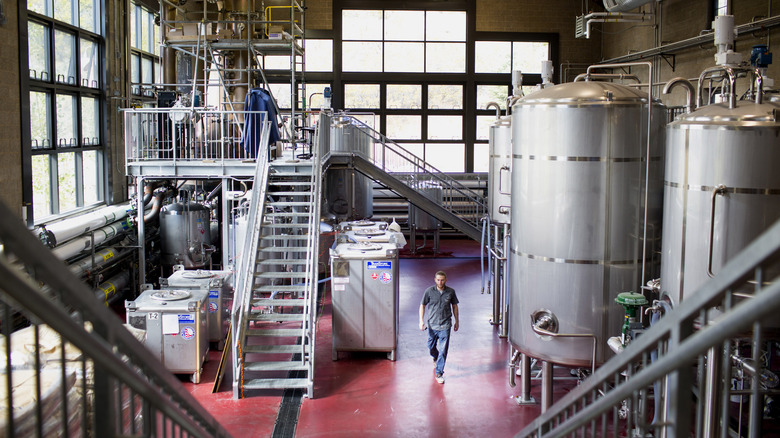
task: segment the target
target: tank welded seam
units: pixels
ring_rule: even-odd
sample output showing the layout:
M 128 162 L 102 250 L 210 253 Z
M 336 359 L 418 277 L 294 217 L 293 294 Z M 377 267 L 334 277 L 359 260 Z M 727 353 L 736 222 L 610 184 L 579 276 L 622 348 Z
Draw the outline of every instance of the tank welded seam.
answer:
M 603 260 L 586 260 L 570 259 L 558 258 L 536 255 L 520 252 L 513 249 L 511 252 L 516 255 L 530 259 L 556 263 L 567 264 L 594 265 L 603 265 L 607 266 L 616 265 L 628 265 L 641 263 L 641 259 L 631 260 L 617 260 L 613 261 Z
M 490 158 L 512 158 L 512 156 L 510 155 L 502 155 L 492 154 L 494 155 L 489 155 Z
M 725 187 L 724 193 L 741 194 L 777 195 L 780 195 L 780 189 L 758 188 Z M 717 187 L 712 186 L 686 185 L 686 190 L 695 191 L 711 192 Z M 664 181 L 666 186 L 674 188 L 681 188 L 682 184 L 674 182 Z
M 543 156 L 527 155 L 513 154 L 512 158 L 517 159 L 523 159 L 545 161 L 555 161 L 578 162 L 605 162 L 618 163 L 641 162 L 645 161 L 644 157 L 635 157 L 613 158 L 594 156 L 589 157 L 587 156 Z M 651 161 L 661 161 L 661 156 L 651 157 Z

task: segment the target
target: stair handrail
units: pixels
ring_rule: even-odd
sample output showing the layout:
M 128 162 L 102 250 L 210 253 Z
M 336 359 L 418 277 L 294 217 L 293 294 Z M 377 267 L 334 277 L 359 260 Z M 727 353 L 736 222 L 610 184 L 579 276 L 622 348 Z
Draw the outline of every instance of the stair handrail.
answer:
M 234 398 L 240 398 L 240 382 L 242 377 L 243 361 L 242 350 L 245 346 L 244 341 L 251 308 L 252 291 L 254 284 L 254 273 L 257 262 L 257 251 L 260 240 L 260 226 L 264 217 L 264 212 L 262 207 L 266 192 L 269 169 L 268 150 L 267 146 L 270 132 L 271 121 L 266 120 L 263 125 L 253 182 L 252 193 L 248 210 L 247 231 L 241 244 L 241 255 L 235 275 L 235 283 L 233 304 L 231 318 L 231 344 L 232 353 Z
M 698 356 L 700 367 L 708 350 L 722 352 L 727 341 L 752 329 L 754 345 L 761 336 L 762 322 L 775 317 L 780 309 L 780 220 L 776 223 L 724 266 L 720 272 L 640 336 L 628 344 L 626 348 L 518 433 L 517 438 L 546 438 L 572 436 L 578 431 L 595 429 L 600 417 L 602 432 L 607 430 L 607 410 L 613 409 L 616 419 L 619 406 L 627 404 L 633 409 L 641 409 L 633 404 L 655 381 L 666 385 L 666 393 L 663 401 L 672 407 L 657 413 L 654 424 L 647 424 L 640 414 L 635 420 L 629 415 L 626 422 L 626 429 L 637 428 L 633 436 L 645 436 L 648 430 L 655 428 L 664 429 L 673 436 L 689 436 L 693 426 L 690 410 L 695 411 L 696 428 L 705 423 L 699 415 L 706 409 L 691 409 L 694 376 L 692 365 Z M 731 390 L 728 384 L 719 387 L 721 407 L 712 407 L 715 411 L 727 409 Z M 753 398 L 751 405 L 759 405 L 758 376 L 750 393 Z M 747 298 L 738 291 L 746 287 L 754 289 L 753 295 Z M 714 316 L 710 314 L 714 306 L 724 313 Z M 699 387 L 699 400 L 705 399 L 703 389 Z M 775 278 L 763 278 L 769 272 Z M 591 430 L 591 436 L 596 436 L 597 431 Z M 730 361 L 725 361 L 724 369 Z M 636 405 L 644 405 L 640 400 Z
M 14 309 L 25 317 L 35 326 L 46 324 L 61 336 L 60 346 L 63 351 L 66 342 L 81 350 L 81 370 L 91 361 L 93 369 L 89 387 L 94 396 L 89 402 L 85 394 L 81 394 L 81 406 L 92 410 L 80 418 L 89 420 L 81 426 L 87 435 L 95 436 L 134 435 L 137 428 L 153 430 L 158 414 L 168 419 L 187 435 L 198 437 L 229 437 L 230 435 L 208 411 L 202 407 L 158 359 L 125 328 L 115 314 L 100 300 L 96 300 L 94 293 L 69 270 L 67 266 L 37 239 L 5 204 L 0 201 L 0 279 L 0 307 L 3 311 L 3 334 L 6 338 L 6 354 L 10 353 L 13 340 L 11 333 L 13 320 L 10 316 Z M 135 413 L 122 412 L 123 407 L 116 404 L 119 397 L 141 398 L 144 409 L 142 416 L 136 418 Z M 43 364 L 40 355 L 40 346 L 35 345 L 36 373 L 40 373 Z M 42 434 L 43 422 L 55 420 L 38 416 L 36 430 Z M 5 426 L 7 436 L 15 436 L 12 419 Z M 132 426 L 123 425 L 122 416 L 130 414 Z M 9 396 L 7 413 L 14 412 L 13 399 Z M 6 384 L 10 385 L 14 372 L 5 372 Z M 11 364 L 11 357 L 7 356 L 3 362 Z M 60 366 L 63 380 L 66 370 Z M 68 425 L 57 425 L 60 431 Z M 67 398 L 64 387 L 61 397 Z M 130 406 L 141 407 L 133 401 Z
M 444 197 L 445 208 L 459 216 L 473 226 L 478 227 L 481 219 L 488 211 L 484 196 L 462 184 L 457 180 L 446 174 L 369 126 L 360 120 L 345 114 L 338 114 L 343 118 L 349 118 L 361 132 L 373 139 L 375 145 L 379 145 L 381 149 L 367 156 L 359 151 L 351 151 L 351 153 L 361 155 L 382 170 L 392 175 L 401 173 L 390 168 L 388 162 L 389 155 L 400 158 L 402 162 L 410 166 L 410 183 L 401 178 L 397 178 L 411 187 L 421 182 L 435 182 L 444 190 L 449 191 L 449 195 Z M 472 211 L 464 211 L 455 207 L 453 203 L 456 194 L 466 200 L 465 205 L 471 207 Z

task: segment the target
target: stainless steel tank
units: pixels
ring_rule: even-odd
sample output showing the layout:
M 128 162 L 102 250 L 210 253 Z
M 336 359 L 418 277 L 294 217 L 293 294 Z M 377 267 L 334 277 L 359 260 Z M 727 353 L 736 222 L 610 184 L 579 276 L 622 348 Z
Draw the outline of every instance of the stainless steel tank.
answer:
M 441 222 L 436 218 L 425 211 L 409 202 L 409 223 L 416 231 L 434 231 L 441 228 Z M 414 185 L 415 190 L 440 205 L 443 203 L 443 190 L 440 184 L 433 182 L 420 182 Z
M 717 274 L 728 261 L 780 218 L 780 174 L 776 168 L 780 160 L 780 102 L 771 101 L 758 104 L 753 101 L 735 101 L 733 108 L 726 102 L 701 107 L 695 111 L 681 116 L 667 127 L 667 143 L 664 200 L 663 240 L 661 276 L 661 294 L 670 298 L 674 306 L 692 294 L 709 279 L 708 271 Z
M 373 181 L 353 169 L 330 169 L 327 174 L 326 183 L 326 199 L 329 211 L 340 219 L 355 219 L 368 218 L 373 215 Z M 330 128 L 330 150 L 334 152 L 356 152 L 370 158 L 372 151 L 372 138 L 362 132 L 350 117 L 336 117 L 332 120 Z
M 620 292 L 637 290 L 642 285 L 643 253 L 647 261 L 658 251 L 653 233 L 661 224 L 664 108 L 657 102 L 652 104 L 651 121 L 648 125 L 648 96 L 641 91 L 613 83 L 588 81 L 563 84 L 541 90 L 517 102 L 512 109 L 513 136 L 510 283 L 509 299 L 510 311 L 509 339 L 516 348 L 529 356 L 570 366 L 591 366 L 595 339 L 598 365 L 608 359 L 607 338 L 619 334 L 624 312 L 613 300 Z M 556 333 L 559 337 L 541 336 L 531 328 L 534 324 L 541 329 Z M 643 249 L 645 214 L 648 227 L 648 249 Z M 647 277 L 657 272 L 657 264 L 649 263 Z M 650 176 L 646 179 L 648 147 Z M 648 127 L 652 133 L 648 144 Z
M 194 202 L 178 202 L 163 207 L 160 214 L 160 224 L 162 263 L 169 265 L 183 264 L 187 269 L 204 267 L 209 264 L 211 254 L 210 219 L 210 211 L 208 207 Z
M 496 119 L 489 128 L 489 169 L 488 178 L 489 198 L 488 198 L 490 218 L 493 223 L 506 224 L 510 223 L 511 189 L 512 136 L 511 116 L 505 116 Z

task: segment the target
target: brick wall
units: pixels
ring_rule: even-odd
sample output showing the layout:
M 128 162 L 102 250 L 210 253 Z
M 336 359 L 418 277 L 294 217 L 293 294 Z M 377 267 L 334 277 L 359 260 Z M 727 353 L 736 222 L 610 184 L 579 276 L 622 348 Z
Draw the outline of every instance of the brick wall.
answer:
M 0 26 L 0 80 L 0 96 L 2 96 L 0 108 L 0 153 L 1 158 L 0 163 L 0 200 L 21 217 L 22 194 L 21 159 L 21 133 L 19 67 L 18 27 L 17 2 L 4 2 L 5 23 Z

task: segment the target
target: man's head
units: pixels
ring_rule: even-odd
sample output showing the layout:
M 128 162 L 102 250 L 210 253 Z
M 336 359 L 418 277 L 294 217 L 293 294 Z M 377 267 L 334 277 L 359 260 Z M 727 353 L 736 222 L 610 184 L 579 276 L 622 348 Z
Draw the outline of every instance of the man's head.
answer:
M 435 275 L 435 281 L 437 288 L 441 290 L 445 287 L 446 283 L 446 274 L 442 271 L 438 271 Z

